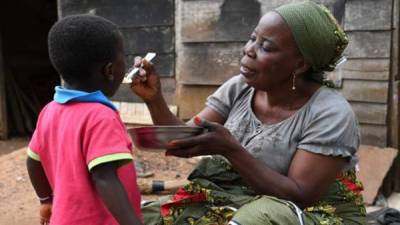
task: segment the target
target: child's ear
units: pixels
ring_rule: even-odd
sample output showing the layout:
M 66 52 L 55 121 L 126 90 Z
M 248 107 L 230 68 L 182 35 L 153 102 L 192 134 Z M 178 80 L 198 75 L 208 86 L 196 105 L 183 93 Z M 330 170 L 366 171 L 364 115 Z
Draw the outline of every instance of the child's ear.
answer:
M 113 63 L 110 62 L 106 64 L 103 68 L 103 74 L 107 80 L 112 81 L 114 80 L 113 69 Z

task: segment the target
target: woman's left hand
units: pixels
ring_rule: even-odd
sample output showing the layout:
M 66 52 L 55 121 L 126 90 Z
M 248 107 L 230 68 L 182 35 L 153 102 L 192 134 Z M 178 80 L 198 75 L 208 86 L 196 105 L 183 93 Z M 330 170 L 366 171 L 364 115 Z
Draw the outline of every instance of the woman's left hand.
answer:
M 167 148 L 166 155 L 171 155 L 179 157 L 183 157 L 187 158 L 195 156 L 206 155 L 215 155 L 217 154 L 225 156 L 227 154 L 232 154 L 234 151 L 243 148 L 240 144 L 231 134 L 225 127 L 217 123 L 208 121 L 199 117 L 195 117 L 193 120 L 195 124 L 208 130 L 203 134 L 188 138 L 169 141 Z

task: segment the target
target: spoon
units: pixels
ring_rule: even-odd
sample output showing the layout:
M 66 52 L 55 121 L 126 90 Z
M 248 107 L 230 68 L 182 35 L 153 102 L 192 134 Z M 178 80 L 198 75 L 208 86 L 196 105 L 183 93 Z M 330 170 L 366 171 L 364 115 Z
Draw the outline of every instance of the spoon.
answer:
M 126 74 L 122 82 L 123 83 L 132 83 L 132 81 L 136 75 L 137 75 L 139 71 L 139 67 L 136 67 L 131 70 L 131 71 Z M 144 58 L 147 62 L 150 62 L 156 55 L 157 54 L 153 52 L 148 52 Z M 141 67 L 143 66 L 142 64 Z

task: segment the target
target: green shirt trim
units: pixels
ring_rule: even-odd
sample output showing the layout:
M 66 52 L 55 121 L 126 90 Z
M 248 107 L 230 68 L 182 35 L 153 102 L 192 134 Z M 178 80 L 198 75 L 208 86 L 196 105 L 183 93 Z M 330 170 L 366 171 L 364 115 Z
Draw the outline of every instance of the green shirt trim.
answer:
M 128 161 L 132 161 L 133 159 L 132 155 L 129 153 L 114 153 L 116 154 L 112 154 L 103 156 L 96 158 L 89 162 L 88 167 L 89 171 L 96 166 L 101 164 L 110 162 L 115 161 L 122 161 L 121 164 L 125 164 Z
M 40 162 L 40 156 L 31 149 L 29 148 L 27 148 L 27 153 L 28 157 L 30 157 L 32 159 Z

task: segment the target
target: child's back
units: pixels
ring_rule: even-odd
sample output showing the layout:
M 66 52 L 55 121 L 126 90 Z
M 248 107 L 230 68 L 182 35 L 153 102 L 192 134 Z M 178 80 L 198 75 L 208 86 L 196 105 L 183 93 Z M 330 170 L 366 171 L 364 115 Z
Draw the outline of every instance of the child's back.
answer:
M 125 131 L 124 126 L 116 112 L 102 104 L 79 102 L 66 105 L 50 102 L 43 110 L 39 119 L 37 130 L 29 146 L 33 150 L 40 156 L 40 160 L 46 172 L 50 185 L 58 193 L 54 193 L 52 223 L 57 224 L 113 224 L 114 219 L 105 207 L 90 178 L 88 171 L 99 163 L 104 163 L 111 160 L 132 160 L 130 152 L 131 143 Z M 132 162 L 127 164 L 119 169 L 118 174 L 121 181 L 123 183 L 136 214 L 140 216 L 140 197 L 137 191 L 136 178 Z
M 59 225 L 68 224 L 98 225 L 103 224 L 139 224 L 138 220 L 141 216 L 140 209 L 140 196 L 137 186 L 131 151 L 132 145 L 125 128 L 115 108 L 105 95 L 112 97 L 122 80 L 125 66 L 123 52 L 122 39 L 114 24 L 98 17 L 85 15 L 66 18 L 55 25 L 49 35 L 49 53 L 53 63 L 65 82 L 64 87 L 56 87 L 55 99 L 45 107 L 40 114 L 35 132 L 29 145 L 28 154 L 28 169 L 32 183 L 38 196 L 45 202 L 51 199 L 47 197 L 53 195 L 51 223 Z M 101 49 L 90 50 L 94 48 L 105 48 L 103 53 Z M 70 35 L 64 32 L 79 32 Z M 93 52 L 81 52 L 81 57 L 78 52 L 84 50 Z M 71 52 L 62 48 L 70 48 Z

